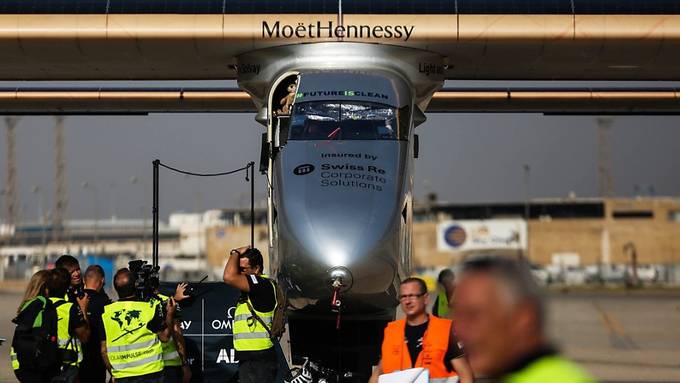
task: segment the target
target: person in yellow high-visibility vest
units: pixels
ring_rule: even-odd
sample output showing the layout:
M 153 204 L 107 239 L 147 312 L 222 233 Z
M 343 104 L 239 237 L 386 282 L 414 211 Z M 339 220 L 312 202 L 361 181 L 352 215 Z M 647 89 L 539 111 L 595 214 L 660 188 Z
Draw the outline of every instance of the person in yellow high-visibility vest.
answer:
M 275 380 L 278 369 L 277 357 L 273 342 L 269 333 L 277 304 L 275 286 L 263 273 L 263 259 L 259 250 L 250 248 L 246 246 L 231 251 L 229 259 L 225 267 L 223 278 L 224 282 L 240 290 L 242 295 L 236 307 L 233 328 L 233 334 L 234 346 L 239 363 L 239 383 L 252 383 L 271 382 Z
M 541 292 L 534 280 L 527 263 L 522 261 L 498 256 L 494 257 L 482 257 L 466 261 L 458 275 L 458 280 L 454 300 L 456 333 L 464 345 L 472 368 L 477 375 L 486 377 L 495 382 L 506 383 L 531 383 L 540 382 L 563 383 L 590 383 L 595 381 L 586 373 L 573 363 L 562 357 L 551 347 L 546 334 L 544 304 Z
M 51 318 L 42 311 L 49 305 L 45 285 L 51 271 L 45 270 L 40 270 L 33 275 L 28 284 L 22 301 L 17 310 L 17 317 L 13 322 L 18 324 L 27 321 L 33 322 L 33 327 L 44 327 L 46 331 L 54 331 L 56 334 L 56 318 Z M 12 367 L 17 378 L 21 383 L 44 383 L 51 382 L 52 379 L 58 372 L 56 368 L 48 368 L 44 370 L 38 370 L 22 367 L 14 347 L 18 339 L 13 337 L 10 348 L 10 358 Z M 49 324 L 51 320 L 54 320 L 54 325 Z
M 187 357 L 186 345 L 180 325 L 180 319 L 176 314 L 172 328 L 170 339 L 166 342 L 162 342 L 163 359 L 164 363 L 163 379 L 163 383 L 189 383 L 192 378 L 192 372 Z M 177 285 L 174 297 L 175 301 L 178 302 L 190 297 L 184 294 L 189 284 L 185 283 L 181 283 Z M 157 304 L 165 304 L 170 297 L 161 294 L 157 288 L 154 294 L 158 297 Z
M 167 315 L 163 314 L 161 305 L 153 300 L 147 301 L 141 301 L 136 298 L 134 276 L 126 267 L 116 273 L 114 279 L 114 287 L 120 299 L 106 306 L 102 315 L 102 330 L 101 338 L 102 356 L 109 371 L 118 383 L 162 383 L 164 363 L 161 342 L 166 342 L 170 339 L 171 329 L 174 323 L 175 305 L 174 299 L 168 299 L 166 305 Z
M 452 270 L 446 268 L 439 273 L 438 278 L 438 294 L 433 307 L 433 315 L 442 318 L 453 319 L 450 308 L 453 295 L 455 288 L 455 276 Z
M 56 310 L 58 320 L 57 324 L 58 328 L 57 334 L 59 347 L 69 356 L 63 362 L 62 370 L 66 371 L 65 375 L 77 376 L 79 366 L 83 359 L 82 344 L 88 341 L 90 336 L 90 332 L 89 321 L 86 313 L 89 305 L 89 298 L 86 294 L 81 297 L 75 297 L 77 305 L 65 299 L 66 294 L 71 282 L 71 275 L 65 268 L 56 268 L 51 270 L 46 283 L 46 290 Z
M 84 287 L 81 269 L 77 258 L 67 254 L 66 254 L 59 257 L 55 262 L 55 268 L 62 268 L 68 271 L 70 282 L 66 294 L 67 300 L 75 304 L 78 296 L 82 291 Z

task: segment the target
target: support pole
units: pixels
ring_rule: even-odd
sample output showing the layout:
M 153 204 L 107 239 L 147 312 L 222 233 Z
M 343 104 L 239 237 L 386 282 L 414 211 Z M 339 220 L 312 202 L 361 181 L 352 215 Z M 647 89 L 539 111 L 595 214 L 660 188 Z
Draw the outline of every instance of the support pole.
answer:
M 153 266 L 158 266 L 159 260 L 158 261 L 159 253 L 158 255 L 159 235 L 159 170 L 160 160 L 157 159 L 153 161 L 153 241 L 152 258 Z
M 20 203 L 18 201 L 16 155 L 16 136 L 15 131 L 20 117 L 14 117 L 10 116 L 5 118 L 6 128 L 6 185 L 3 190 L 3 194 L 5 199 L 5 206 L 7 210 L 6 215 L 6 222 L 11 225 L 19 224 Z
M 254 248 L 255 226 L 255 212 L 254 203 L 255 199 L 254 190 L 255 166 L 255 162 L 250 162 L 248 165 L 249 169 L 251 192 L 251 204 L 250 208 L 251 212 L 251 248 Z

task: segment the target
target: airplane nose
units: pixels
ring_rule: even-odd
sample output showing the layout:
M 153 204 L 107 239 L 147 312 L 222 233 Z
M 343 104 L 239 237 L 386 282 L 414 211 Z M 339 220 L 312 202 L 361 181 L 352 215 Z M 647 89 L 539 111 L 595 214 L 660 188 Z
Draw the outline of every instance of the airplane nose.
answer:
M 386 306 L 395 304 L 395 285 L 400 269 L 400 261 L 404 251 L 405 224 L 401 214 L 403 207 L 403 154 L 407 148 L 406 144 L 396 141 L 344 141 L 303 142 L 289 141 L 280 154 L 277 202 L 277 248 L 282 271 L 295 290 L 310 299 L 327 299 L 333 290 L 332 283 L 341 279 L 348 298 L 354 297 L 364 303 Z M 386 301 L 378 302 L 381 296 Z
M 284 262 L 302 269 L 298 277 L 306 281 L 317 278 L 329 289 L 333 280 L 342 280 L 343 290 L 355 293 L 371 293 L 384 292 L 392 283 L 395 277 L 397 267 L 396 262 L 399 252 L 397 239 L 399 235 L 398 221 L 390 215 L 393 209 L 380 210 L 367 201 L 360 206 L 344 205 L 340 208 L 336 205 L 318 205 L 313 201 L 307 201 L 308 207 L 293 220 L 279 227 L 287 229 L 281 236 L 280 245 Z

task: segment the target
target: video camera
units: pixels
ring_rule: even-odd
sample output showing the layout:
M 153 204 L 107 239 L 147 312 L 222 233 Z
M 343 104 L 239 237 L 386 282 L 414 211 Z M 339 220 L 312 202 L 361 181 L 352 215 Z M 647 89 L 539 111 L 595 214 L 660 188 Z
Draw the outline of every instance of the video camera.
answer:
M 85 295 L 84 288 L 83 284 L 79 284 L 75 286 L 70 286 L 67 291 L 67 295 L 70 297 L 74 297 L 80 299 L 82 299 Z
M 147 301 L 153 297 L 160 284 L 159 274 L 160 266 L 153 266 L 142 260 L 134 260 L 127 263 L 135 281 L 135 296 L 142 301 Z

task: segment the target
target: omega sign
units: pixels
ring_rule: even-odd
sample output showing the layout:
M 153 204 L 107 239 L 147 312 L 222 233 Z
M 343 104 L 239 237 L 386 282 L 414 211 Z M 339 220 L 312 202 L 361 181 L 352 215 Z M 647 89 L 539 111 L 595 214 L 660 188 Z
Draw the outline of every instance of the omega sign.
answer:
M 312 173 L 315 169 L 314 165 L 310 164 L 304 164 L 297 166 L 292 172 L 296 175 L 306 175 Z

